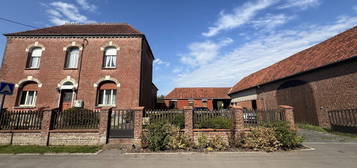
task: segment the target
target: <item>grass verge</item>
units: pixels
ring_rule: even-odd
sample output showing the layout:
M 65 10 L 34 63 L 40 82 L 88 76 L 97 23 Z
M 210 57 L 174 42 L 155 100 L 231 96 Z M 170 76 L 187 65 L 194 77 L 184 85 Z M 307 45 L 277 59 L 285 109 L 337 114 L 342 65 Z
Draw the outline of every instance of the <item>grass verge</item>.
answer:
M 329 129 L 331 128 L 326 128 L 318 126 L 307 124 L 297 124 L 298 126 L 298 128 L 310 130 L 326 133 L 329 133 L 341 136 L 344 136 L 353 138 L 357 138 L 357 134 L 341 132 L 336 131 Z
M 103 147 L 99 146 L 37 146 L 31 145 L 27 146 L 9 145 L 3 145 L 5 146 L 0 146 L 0 153 L 3 154 L 7 154 L 30 153 L 42 153 L 40 154 L 47 153 L 94 153 L 98 151 Z

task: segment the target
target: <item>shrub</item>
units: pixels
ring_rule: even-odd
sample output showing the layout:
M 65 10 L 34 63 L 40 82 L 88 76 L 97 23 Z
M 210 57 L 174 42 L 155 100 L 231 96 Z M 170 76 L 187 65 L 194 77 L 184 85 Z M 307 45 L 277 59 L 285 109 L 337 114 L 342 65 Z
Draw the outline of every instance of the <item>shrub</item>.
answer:
M 210 146 L 214 149 L 219 150 L 223 150 L 228 148 L 228 144 L 224 141 L 222 137 L 218 136 L 214 136 L 210 141 Z
M 170 138 L 171 126 L 167 124 L 163 123 L 153 123 L 147 126 L 147 131 L 143 132 L 142 141 L 142 146 L 145 147 L 146 147 L 153 151 L 165 150 L 167 147 L 170 140 Z
M 272 128 L 274 130 L 275 134 L 275 136 L 277 139 L 281 144 L 281 148 L 286 149 L 291 149 L 300 146 L 303 141 L 303 137 L 299 136 L 297 136 L 297 134 L 296 130 L 291 130 L 289 125 L 287 122 L 281 121 L 279 122 L 273 122 L 266 124 L 266 127 Z
M 191 145 L 189 140 L 185 135 L 184 133 L 180 131 L 180 128 L 170 124 L 166 123 L 162 123 L 157 122 L 159 123 L 152 123 L 147 126 L 147 130 L 143 132 L 142 139 L 142 146 L 143 148 L 147 148 L 153 151 L 155 151 L 171 149 L 175 150 L 180 149 L 186 149 L 190 148 Z
M 172 124 L 177 126 L 182 129 L 185 127 L 185 120 L 184 115 L 176 115 L 173 120 L 172 123 Z
M 228 129 L 232 128 L 232 120 L 228 118 L 220 116 L 219 117 L 211 118 L 207 120 L 202 121 L 198 126 L 200 128 L 204 128 L 221 129 Z
M 198 142 L 196 146 L 198 147 L 196 148 L 208 148 L 210 146 L 209 141 L 207 135 L 203 134 L 201 134 L 198 138 L 197 142 Z
M 198 138 L 197 142 L 196 147 L 200 149 L 217 150 L 223 150 L 228 148 L 228 144 L 224 141 L 222 137 L 218 136 L 215 136 L 211 138 L 208 138 L 207 135 L 203 134 L 201 134 Z
M 171 126 L 171 130 L 170 134 L 169 143 L 167 144 L 167 148 L 170 149 L 174 150 L 181 149 L 186 149 L 190 148 L 191 145 L 189 140 L 185 134 L 183 133 L 185 132 L 181 132 L 180 128 L 175 126 Z
M 238 138 L 239 142 L 237 143 L 240 147 L 247 148 L 255 150 L 261 150 L 269 152 L 278 150 L 281 144 L 280 143 L 275 136 L 275 132 L 272 128 L 258 127 L 256 128 L 251 128 L 253 129 L 249 132 L 245 132 L 240 134 Z

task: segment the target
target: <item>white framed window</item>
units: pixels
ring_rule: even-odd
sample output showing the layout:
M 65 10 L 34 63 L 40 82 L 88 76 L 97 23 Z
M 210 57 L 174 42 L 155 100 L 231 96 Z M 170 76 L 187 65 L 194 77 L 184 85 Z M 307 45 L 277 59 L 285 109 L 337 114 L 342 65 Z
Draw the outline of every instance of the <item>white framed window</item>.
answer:
M 22 91 L 21 94 L 19 105 L 22 106 L 35 106 L 36 104 L 37 95 L 37 91 Z
M 114 89 L 107 89 L 103 90 L 99 90 L 98 95 L 98 106 L 115 106 L 116 104 L 116 90 Z
M 69 48 L 68 53 L 67 51 L 66 61 L 65 68 L 77 68 L 78 64 L 78 62 L 80 51 L 78 47 L 72 47 L 74 48 Z
M 109 47 L 105 49 L 104 64 L 104 68 L 115 68 L 116 66 L 116 65 L 117 49 L 114 47 Z
M 42 55 L 42 48 L 36 47 L 38 48 L 33 48 L 31 51 L 30 55 L 29 56 L 28 65 L 27 63 L 27 68 L 36 69 L 34 68 L 39 68 L 40 64 L 40 60 Z

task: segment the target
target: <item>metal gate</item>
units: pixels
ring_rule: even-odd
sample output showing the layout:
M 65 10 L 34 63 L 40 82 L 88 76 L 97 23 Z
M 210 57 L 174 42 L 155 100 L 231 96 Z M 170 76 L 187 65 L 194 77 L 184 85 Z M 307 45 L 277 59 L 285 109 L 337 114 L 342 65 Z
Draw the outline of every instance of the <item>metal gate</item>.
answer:
M 123 110 L 113 109 L 110 116 L 110 120 L 109 134 L 109 138 L 133 138 L 134 136 L 134 111 L 132 110 Z

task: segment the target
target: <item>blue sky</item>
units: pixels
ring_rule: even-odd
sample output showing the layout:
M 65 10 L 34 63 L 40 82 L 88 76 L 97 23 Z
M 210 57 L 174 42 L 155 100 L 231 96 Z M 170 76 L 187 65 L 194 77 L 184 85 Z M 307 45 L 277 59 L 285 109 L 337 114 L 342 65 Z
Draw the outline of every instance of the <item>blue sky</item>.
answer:
M 243 77 L 272 64 L 289 56 L 357 25 L 357 0 L 261 0 L 175 0 L 119 0 L 39 0 L 35 1 L 11 0 L 1 0 L 0 17 L 10 19 L 36 27 L 44 27 L 61 24 L 68 22 L 91 23 L 98 22 L 125 22 L 130 24 L 145 33 L 156 58 L 154 65 L 154 82 L 159 89 L 159 94 L 166 94 L 175 87 L 195 87 L 200 86 L 205 87 L 232 86 Z M 10 23 L 0 20 L 0 33 L 8 33 L 32 29 L 28 27 Z M 6 41 L 5 36 L 0 36 L 0 50 L 3 54 Z

